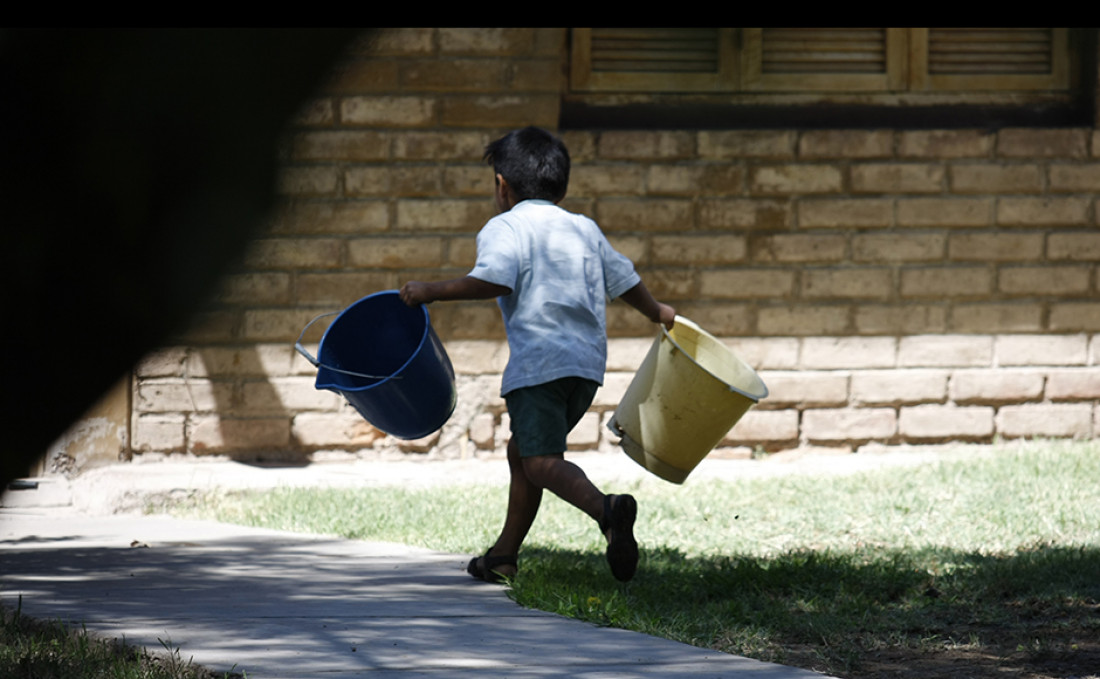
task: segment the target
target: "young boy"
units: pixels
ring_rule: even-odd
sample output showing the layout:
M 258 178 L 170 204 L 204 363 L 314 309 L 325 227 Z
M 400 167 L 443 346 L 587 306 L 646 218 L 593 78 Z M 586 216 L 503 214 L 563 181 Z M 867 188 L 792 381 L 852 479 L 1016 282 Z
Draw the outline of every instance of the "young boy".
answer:
M 585 413 L 603 379 L 606 360 L 606 302 L 618 296 L 654 322 L 672 328 L 676 310 L 653 299 L 628 259 L 613 249 L 593 220 L 558 208 L 567 188 L 571 160 L 562 141 L 541 129 L 529 127 L 511 133 L 487 145 L 484 158 L 495 172 L 495 200 L 501 213 L 486 224 L 477 236 L 477 262 L 466 277 L 436 282 L 409 281 L 400 289 L 401 300 L 410 305 L 443 300 L 498 298 L 511 350 L 500 388 L 510 415 L 512 435 L 506 448 L 511 477 L 507 513 L 499 538 L 482 557 L 474 557 L 466 568 L 472 576 L 492 583 L 516 575 L 518 551 L 536 516 L 545 488 L 596 519 L 608 542 L 606 555 L 613 575 L 622 582 L 633 578 L 639 552 L 633 533 L 637 504 L 631 495 L 604 495 L 578 466 L 564 459 L 567 435 Z

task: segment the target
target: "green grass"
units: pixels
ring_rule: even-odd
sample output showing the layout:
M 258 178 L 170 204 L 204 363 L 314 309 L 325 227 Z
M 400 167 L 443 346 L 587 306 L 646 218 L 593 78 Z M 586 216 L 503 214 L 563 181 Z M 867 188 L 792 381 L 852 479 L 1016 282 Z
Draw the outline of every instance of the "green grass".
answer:
M 166 645 L 163 652 L 155 653 L 114 641 L 93 637 L 84 630 L 72 630 L 59 622 L 33 620 L 23 616 L 19 607 L 12 611 L 0 608 L 0 677 L 7 679 L 213 679 L 237 675 L 214 674 L 181 658 L 179 651 Z
M 638 536 L 644 552 L 636 579 L 624 585 L 611 579 L 602 555 L 603 541 L 592 521 L 549 495 L 521 556 L 521 571 L 509 590 L 518 603 L 605 625 L 631 629 L 737 654 L 811 668 L 844 677 L 884 676 L 897 663 L 913 676 L 951 676 L 952 662 L 963 662 L 973 676 L 993 676 L 1010 666 L 1022 677 L 1061 676 L 1054 670 L 1087 677 L 1100 663 L 1100 443 L 1086 442 L 1005 447 L 994 456 L 822 478 L 793 474 L 773 478 L 696 482 L 677 487 L 651 478 L 609 492 L 631 491 L 639 500 Z M 251 525 L 405 543 L 458 553 L 478 554 L 492 541 L 504 515 L 505 489 L 480 485 L 439 489 L 285 490 L 198 499 L 175 511 Z

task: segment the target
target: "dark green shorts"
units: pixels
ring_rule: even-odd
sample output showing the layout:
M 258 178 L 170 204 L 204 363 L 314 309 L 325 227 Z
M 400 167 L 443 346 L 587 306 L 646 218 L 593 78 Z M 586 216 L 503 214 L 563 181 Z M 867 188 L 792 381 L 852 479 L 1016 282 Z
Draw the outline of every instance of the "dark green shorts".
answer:
M 514 390 L 504 396 L 510 417 L 510 427 L 521 457 L 565 453 L 568 434 L 579 421 L 591 404 L 599 385 L 594 381 L 578 377 L 568 377 L 539 385 Z

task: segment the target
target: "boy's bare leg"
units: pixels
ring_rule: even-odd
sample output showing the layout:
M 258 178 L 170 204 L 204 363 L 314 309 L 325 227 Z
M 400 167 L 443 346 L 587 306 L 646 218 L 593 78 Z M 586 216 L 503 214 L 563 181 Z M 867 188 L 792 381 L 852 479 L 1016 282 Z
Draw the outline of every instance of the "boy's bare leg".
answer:
M 584 512 L 598 522 L 603 518 L 604 495 L 588 478 L 580 467 L 564 459 L 564 455 L 559 453 L 555 455 L 545 455 L 523 459 L 523 468 L 527 478 L 532 484 L 549 490 L 561 498 Z
M 488 553 L 493 556 L 515 555 L 526 537 L 536 517 L 542 499 L 542 488 L 529 480 L 524 470 L 523 462 L 519 455 L 518 447 L 514 439 L 510 439 L 507 448 L 507 456 L 510 473 L 510 481 L 507 514 L 500 536 Z

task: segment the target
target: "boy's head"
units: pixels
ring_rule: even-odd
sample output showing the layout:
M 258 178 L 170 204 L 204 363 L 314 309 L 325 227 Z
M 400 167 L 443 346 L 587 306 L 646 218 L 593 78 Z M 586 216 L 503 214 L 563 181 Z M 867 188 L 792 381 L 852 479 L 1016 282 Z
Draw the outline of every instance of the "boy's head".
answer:
M 570 157 L 563 142 L 544 130 L 534 127 L 528 127 L 512 132 L 486 146 L 484 160 L 493 167 L 498 180 L 503 179 L 517 203 L 529 199 L 541 199 L 557 203 L 565 196 L 570 172 Z

